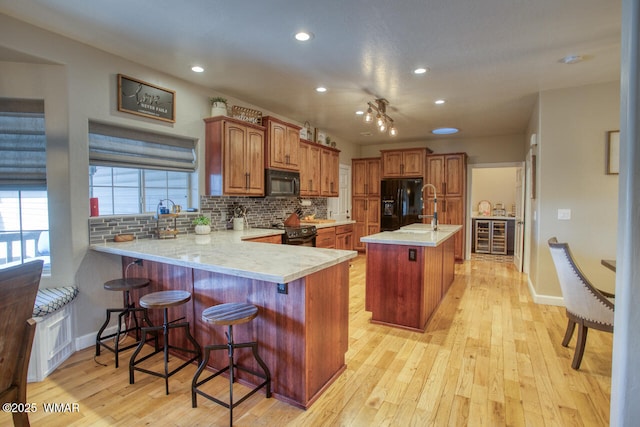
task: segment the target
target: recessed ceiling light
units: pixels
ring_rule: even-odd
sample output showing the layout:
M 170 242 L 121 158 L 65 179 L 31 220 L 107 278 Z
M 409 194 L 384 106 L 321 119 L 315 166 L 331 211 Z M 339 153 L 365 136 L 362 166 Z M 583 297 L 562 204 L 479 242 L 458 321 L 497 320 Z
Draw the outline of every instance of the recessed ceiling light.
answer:
M 450 127 L 443 127 L 441 128 L 437 128 L 433 130 L 432 131 L 433 134 L 440 135 L 445 135 L 454 134 L 459 132 L 459 129 Z
M 323 93 L 327 91 L 327 89 L 328 88 L 320 86 L 322 87 L 317 87 L 316 90 L 318 92 Z
M 568 55 L 559 60 L 559 62 L 566 64 L 574 64 L 582 61 L 583 57 L 580 55 Z
M 313 38 L 313 34 L 309 32 L 299 32 L 294 35 L 295 39 L 299 41 L 307 41 Z
M 364 111 L 360 110 L 359 110 L 354 113 L 357 115 L 363 115 L 364 113 Z
M 194 66 L 190 69 L 195 72 L 200 73 L 204 72 L 204 68 L 200 66 Z
M 438 105 L 444 104 L 446 101 L 443 99 L 439 99 L 434 102 L 434 103 Z
M 413 71 L 415 75 L 416 74 L 424 74 L 429 70 L 428 68 L 420 67 L 418 68 L 417 68 Z

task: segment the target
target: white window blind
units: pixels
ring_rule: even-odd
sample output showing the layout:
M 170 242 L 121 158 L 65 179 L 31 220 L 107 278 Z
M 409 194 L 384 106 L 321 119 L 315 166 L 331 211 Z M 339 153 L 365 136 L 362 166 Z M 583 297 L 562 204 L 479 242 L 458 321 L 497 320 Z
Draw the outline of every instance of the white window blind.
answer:
M 8 189 L 12 190 L 21 189 L 46 189 L 46 144 L 44 110 L 44 101 L 40 100 L 14 99 L 0 98 L 0 189 Z
M 171 171 L 194 172 L 197 166 L 195 150 L 196 139 L 155 133 L 137 129 L 126 128 L 110 124 L 89 121 L 89 160 L 91 165 L 100 166 L 122 167 Z

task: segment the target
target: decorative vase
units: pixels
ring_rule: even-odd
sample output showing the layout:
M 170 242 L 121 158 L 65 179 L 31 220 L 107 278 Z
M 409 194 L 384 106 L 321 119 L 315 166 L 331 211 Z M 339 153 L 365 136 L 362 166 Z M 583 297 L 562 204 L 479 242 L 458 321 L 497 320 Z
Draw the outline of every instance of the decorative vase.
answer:
M 195 228 L 195 233 L 199 235 L 203 235 L 208 234 L 211 232 L 211 228 L 210 225 L 196 225 Z
M 227 115 L 227 106 L 225 103 L 221 102 L 214 102 L 213 104 L 212 102 L 211 112 L 211 116 L 213 117 L 218 116 Z
M 233 230 L 240 231 L 242 231 L 244 228 L 244 218 L 233 218 Z

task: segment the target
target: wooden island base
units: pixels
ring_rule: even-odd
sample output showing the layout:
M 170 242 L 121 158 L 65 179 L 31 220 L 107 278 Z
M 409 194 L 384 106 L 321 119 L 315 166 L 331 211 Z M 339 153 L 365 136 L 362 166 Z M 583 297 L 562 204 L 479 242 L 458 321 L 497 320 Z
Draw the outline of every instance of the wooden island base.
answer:
M 453 282 L 455 264 L 454 253 L 454 239 L 450 238 L 436 247 L 367 243 L 366 298 L 364 308 L 372 313 L 371 322 L 424 332 L 428 321 Z
M 226 343 L 225 326 L 213 326 L 202 321 L 201 312 L 208 307 L 227 302 L 246 302 L 256 305 L 259 309 L 258 317 L 249 322 L 234 329 L 234 340 L 238 342 L 257 341 L 260 355 L 270 369 L 272 378 L 272 392 L 276 398 L 304 409 L 308 408 L 345 369 L 345 354 L 348 348 L 348 309 L 349 287 L 348 262 L 343 262 L 286 284 L 287 294 L 277 293 L 277 283 L 239 277 L 145 260 L 142 266 L 133 265 L 129 269 L 129 277 L 145 277 L 151 280 L 151 286 L 131 293 L 135 302 L 142 294 L 163 290 L 182 289 L 192 293 L 192 300 L 182 306 L 169 308 L 170 319 L 176 319 L 183 316 L 189 321 L 192 333 L 201 345 Z M 226 351 L 212 352 L 209 366 L 214 369 L 225 367 L 228 361 Z M 237 360 L 240 365 L 259 371 L 247 349 L 237 350 Z M 160 310 L 150 310 L 149 314 L 154 325 L 162 323 L 162 314 Z M 241 372 L 238 380 L 250 384 L 256 384 L 259 380 Z M 134 258 L 122 257 L 124 269 Z M 186 344 L 185 338 L 178 333 L 178 346 Z

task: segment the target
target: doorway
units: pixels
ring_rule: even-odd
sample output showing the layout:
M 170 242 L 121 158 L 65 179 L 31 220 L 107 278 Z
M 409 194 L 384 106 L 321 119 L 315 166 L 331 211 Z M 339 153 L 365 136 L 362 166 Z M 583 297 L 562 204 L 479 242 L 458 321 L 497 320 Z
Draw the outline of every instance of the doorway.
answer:
M 468 164 L 467 183 L 467 199 L 466 250 L 465 259 L 469 260 L 473 257 L 498 256 L 502 261 L 513 262 L 518 271 L 523 271 L 524 227 L 525 164 L 521 162 L 509 162 L 510 163 L 474 164 Z M 476 234 L 474 226 L 480 220 L 483 227 L 488 227 L 487 222 L 498 230 L 503 226 L 506 234 L 506 241 L 503 249 L 497 244 L 495 250 L 490 246 L 483 246 L 476 256 Z

